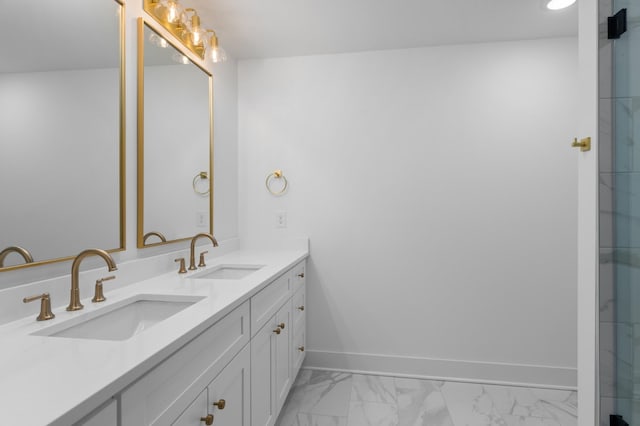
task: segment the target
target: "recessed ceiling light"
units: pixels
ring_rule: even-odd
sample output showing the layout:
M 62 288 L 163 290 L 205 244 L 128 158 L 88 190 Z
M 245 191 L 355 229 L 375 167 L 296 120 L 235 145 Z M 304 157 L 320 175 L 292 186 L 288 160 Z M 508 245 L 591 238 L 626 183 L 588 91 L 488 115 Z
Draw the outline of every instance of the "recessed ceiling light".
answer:
M 547 8 L 551 10 L 556 10 L 563 9 L 570 6 L 575 3 L 576 0 L 549 0 L 547 4 Z

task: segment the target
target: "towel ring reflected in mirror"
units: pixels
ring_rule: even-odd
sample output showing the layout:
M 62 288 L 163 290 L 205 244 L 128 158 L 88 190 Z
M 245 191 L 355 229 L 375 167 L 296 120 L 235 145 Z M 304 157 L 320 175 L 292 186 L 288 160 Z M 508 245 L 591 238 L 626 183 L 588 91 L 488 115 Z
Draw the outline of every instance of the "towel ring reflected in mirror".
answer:
M 193 179 L 192 184 L 194 192 L 200 195 L 205 196 L 209 194 L 210 190 L 210 188 L 208 184 L 207 187 L 206 191 L 202 191 L 198 189 L 198 185 L 199 181 L 208 179 L 208 173 L 203 171 L 204 172 L 199 172 Z
M 265 182 L 266 187 L 269 192 L 274 195 L 282 195 L 286 191 L 288 186 L 288 182 L 282 171 L 278 169 L 268 175 L 267 176 Z M 283 180 L 283 187 L 279 190 L 274 190 L 271 185 L 277 180 Z

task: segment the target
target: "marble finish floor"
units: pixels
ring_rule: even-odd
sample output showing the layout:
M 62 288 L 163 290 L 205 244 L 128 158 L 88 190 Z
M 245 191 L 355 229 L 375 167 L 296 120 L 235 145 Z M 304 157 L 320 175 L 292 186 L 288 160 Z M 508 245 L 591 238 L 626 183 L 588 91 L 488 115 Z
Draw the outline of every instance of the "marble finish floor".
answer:
M 577 426 L 577 392 L 568 391 L 424 380 L 388 377 L 301 369 L 275 426 L 489 426 Z

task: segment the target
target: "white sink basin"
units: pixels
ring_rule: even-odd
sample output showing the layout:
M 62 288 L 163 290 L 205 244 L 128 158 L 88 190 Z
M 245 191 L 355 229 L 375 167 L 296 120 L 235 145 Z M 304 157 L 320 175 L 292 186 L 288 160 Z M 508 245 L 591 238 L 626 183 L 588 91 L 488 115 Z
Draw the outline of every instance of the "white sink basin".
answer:
M 228 279 L 235 280 L 244 278 L 249 275 L 262 268 L 265 265 L 220 265 L 196 275 L 191 278 L 200 279 Z
M 32 334 L 42 336 L 102 340 L 122 341 L 142 332 L 199 301 L 205 297 L 198 296 L 160 295 L 138 295 L 125 300 L 46 329 Z

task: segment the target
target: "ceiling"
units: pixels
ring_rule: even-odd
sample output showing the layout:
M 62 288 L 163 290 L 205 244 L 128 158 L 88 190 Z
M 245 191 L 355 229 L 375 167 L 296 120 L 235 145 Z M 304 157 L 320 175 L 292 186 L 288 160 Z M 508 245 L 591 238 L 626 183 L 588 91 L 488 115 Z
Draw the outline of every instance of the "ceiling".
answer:
M 274 0 L 183 0 L 181 4 L 196 8 L 204 26 L 214 28 L 227 52 L 237 59 L 276 57 L 406 48 L 437 45 L 576 36 L 578 25 L 577 3 L 562 11 L 548 11 L 541 0 Z

